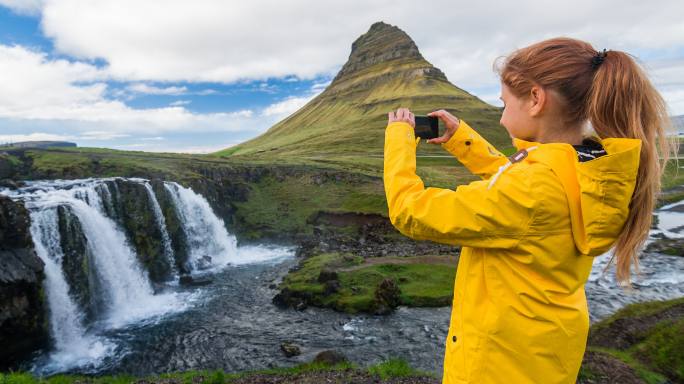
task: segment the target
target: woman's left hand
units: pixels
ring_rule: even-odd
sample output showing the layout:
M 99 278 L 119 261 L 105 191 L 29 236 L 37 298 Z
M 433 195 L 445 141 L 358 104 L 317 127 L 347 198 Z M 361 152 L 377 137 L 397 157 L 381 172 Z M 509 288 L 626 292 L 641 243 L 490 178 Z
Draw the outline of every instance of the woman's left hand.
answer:
M 409 123 L 415 129 L 415 118 L 414 113 L 410 112 L 408 108 L 398 108 L 396 112 L 389 112 L 388 120 L 388 124 L 394 122 L 401 121 Z

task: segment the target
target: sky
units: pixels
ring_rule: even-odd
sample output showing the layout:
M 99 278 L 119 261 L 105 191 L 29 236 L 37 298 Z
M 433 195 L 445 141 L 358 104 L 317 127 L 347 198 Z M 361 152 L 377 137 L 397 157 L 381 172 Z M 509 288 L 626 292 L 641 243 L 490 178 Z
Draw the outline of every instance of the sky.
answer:
M 0 143 L 33 140 L 67 140 L 82 146 L 161 152 L 207 153 L 226 148 L 257 136 L 292 113 L 325 89 L 349 57 L 352 42 L 378 20 L 400 27 L 414 40 L 425 58 L 445 73 L 450 82 L 494 106 L 500 106 L 500 83 L 492 67 L 496 58 L 535 42 L 551 37 L 566 36 L 587 40 L 599 51 L 604 48 L 629 52 L 641 64 L 666 101 L 671 115 L 684 115 L 684 3 L 678 0 L 642 2 L 621 0 L 557 2 L 550 8 L 549 2 L 519 0 L 514 2 L 366 0 L 325 1 L 199 0 L 0 0 Z

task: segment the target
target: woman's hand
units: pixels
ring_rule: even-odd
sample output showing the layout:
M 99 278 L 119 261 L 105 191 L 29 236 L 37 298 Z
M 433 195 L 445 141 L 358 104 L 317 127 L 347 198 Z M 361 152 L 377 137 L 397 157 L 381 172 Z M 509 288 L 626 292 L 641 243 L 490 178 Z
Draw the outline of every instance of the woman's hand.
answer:
M 399 121 L 403 121 L 409 123 L 415 129 L 415 118 L 414 114 L 410 112 L 408 108 L 400 108 L 396 110 L 396 114 L 393 112 L 389 112 L 388 120 L 388 124 Z
M 437 116 L 443 122 L 445 127 L 445 131 L 443 135 L 439 137 L 427 140 L 428 143 L 439 144 L 447 142 L 453 135 L 457 129 L 460 123 L 460 120 L 445 110 L 441 109 L 443 110 L 434 111 L 427 114 L 427 116 Z

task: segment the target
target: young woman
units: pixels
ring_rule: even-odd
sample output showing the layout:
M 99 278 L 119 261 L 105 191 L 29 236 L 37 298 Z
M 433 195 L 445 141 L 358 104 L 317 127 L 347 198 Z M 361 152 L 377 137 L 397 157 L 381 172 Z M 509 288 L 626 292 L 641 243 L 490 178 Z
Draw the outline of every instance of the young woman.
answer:
M 583 357 L 590 324 L 584 286 L 592 267 L 593 258 L 612 249 L 611 262 L 617 258 L 616 275 L 619 283 L 629 282 L 631 263 L 638 269 L 638 253 L 648 234 L 655 200 L 660 190 L 660 179 L 671 150 L 677 153 L 676 142 L 667 138 L 666 131 L 671 128 L 665 102 L 630 55 L 620 51 L 597 52 L 589 43 L 569 38 L 554 38 L 514 51 L 498 70 L 501 80 L 504 109 L 500 122 L 507 130 L 518 152 L 507 158 L 464 121 L 443 110 L 429 113 L 443 120 L 446 134 L 428 142 L 441 145 L 481 180 L 458 186 L 455 190 L 427 187 L 415 173 L 417 140 L 414 133 L 414 114 L 404 107 L 389 113 L 389 123 L 385 131 L 384 180 L 390 220 L 401 233 L 412 238 L 462 246 L 455 281 L 451 320 L 445 348 L 443 384 L 474 383 L 575 383 Z M 590 121 L 593 132 L 584 131 Z

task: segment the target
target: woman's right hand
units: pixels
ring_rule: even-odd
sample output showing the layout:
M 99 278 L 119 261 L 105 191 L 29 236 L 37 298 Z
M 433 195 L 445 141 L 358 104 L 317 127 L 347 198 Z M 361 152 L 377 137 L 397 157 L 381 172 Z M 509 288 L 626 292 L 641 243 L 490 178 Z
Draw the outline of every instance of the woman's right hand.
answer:
M 445 110 L 441 109 L 443 110 L 434 111 L 427 114 L 427 116 L 437 116 L 443 123 L 445 127 L 445 131 L 443 135 L 439 137 L 427 140 L 427 143 L 438 144 L 444 143 L 448 141 L 453 135 L 457 129 L 460 123 L 460 120 Z

